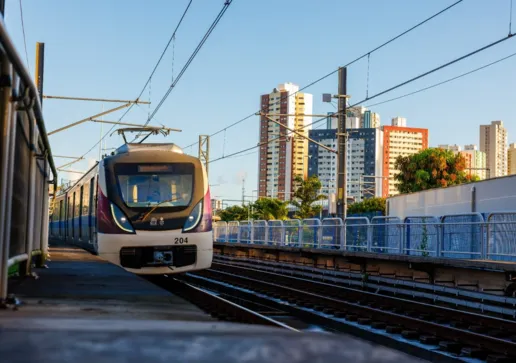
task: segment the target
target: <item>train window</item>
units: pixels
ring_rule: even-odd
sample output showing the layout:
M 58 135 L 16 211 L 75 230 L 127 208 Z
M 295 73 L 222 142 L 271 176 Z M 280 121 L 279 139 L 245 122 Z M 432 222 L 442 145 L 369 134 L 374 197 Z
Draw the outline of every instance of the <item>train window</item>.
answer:
M 92 177 L 90 181 L 90 202 L 89 202 L 91 207 L 90 210 L 91 215 L 95 215 L 96 208 L 95 199 L 96 190 L 95 185 L 95 177 Z
M 78 194 L 75 196 L 74 203 L 75 209 L 74 214 L 74 218 L 80 217 L 81 213 L 82 197 L 82 193 L 83 189 L 81 185 L 80 191 L 75 192 Z
M 89 197 L 90 191 L 90 183 L 89 181 L 84 184 L 83 188 L 82 207 L 82 214 L 83 216 L 87 216 L 89 214 L 90 202 L 90 195 Z
M 125 204 L 129 207 L 146 207 L 159 204 L 159 207 L 183 207 L 188 206 L 191 202 L 193 192 L 194 180 L 194 165 L 189 163 L 180 163 L 176 164 L 150 164 L 145 165 L 125 164 L 119 164 L 115 166 L 115 171 L 120 192 Z
M 68 210 L 68 218 L 70 221 L 73 217 L 73 211 L 72 196 L 68 197 L 67 212 Z

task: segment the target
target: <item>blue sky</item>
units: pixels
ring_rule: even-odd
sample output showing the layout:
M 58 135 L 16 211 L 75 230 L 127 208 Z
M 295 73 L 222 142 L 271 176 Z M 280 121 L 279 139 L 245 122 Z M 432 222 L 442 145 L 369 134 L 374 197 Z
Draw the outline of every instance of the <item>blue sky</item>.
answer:
M 258 110 L 260 94 L 267 93 L 279 83 L 290 82 L 303 86 L 346 63 L 454 2 L 450 0 L 322 0 L 318 1 L 298 0 L 234 0 L 218 26 L 156 116 L 156 120 L 168 126 L 181 128 L 184 132 L 172 134 L 167 140 L 185 146 L 197 141 L 199 134 L 210 134 Z M 34 73 L 35 42 L 45 42 L 45 93 L 49 95 L 133 99 L 137 97 L 189 0 L 87 0 L 22 0 L 30 72 Z M 383 125 L 388 124 L 393 116 L 407 117 L 409 126 L 429 128 L 430 145 L 479 143 L 479 125 L 502 119 L 509 132 L 509 142 L 516 142 L 516 114 L 515 109 L 516 61 L 515 57 L 456 81 L 419 94 L 371 108 L 380 114 Z M 509 30 L 510 0 L 466 0 L 449 11 L 372 55 L 370 59 L 369 94 L 373 94 L 507 35 Z M 150 98 L 153 109 L 196 46 L 223 5 L 223 0 L 194 0 L 176 38 L 174 55 L 170 48 L 152 80 Z M 257 152 L 243 156 L 217 161 L 210 165 L 212 196 L 228 199 L 240 199 L 243 175 L 248 196 L 257 188 Z M 371 102 L 388 99 L 439 82 L 516 52 L 516 36 L 497 46 Z M 48 131 L 102 111 L 116 105 L 70 101 L 44 100 L 44 113 Z M 100 124 L 88 123 L 49 137 L 54 154 L 80 156 L 98 141 L 101 131 Z M 258 117 L 254 117 L 211 139 L 211 159 L 255 145 L 258 140 Z M 348 90 L 352 103 L 363 99 L 366 92 L 367 64 L 365 60 L 348 67 Z M 6 0 L 6 24 L 21 56 L 25 58 L 18 0 Z M 314 95 L 314 113 L 324 113 L 335 109 L 321 102 L 321 93 L 337 92 L 336 74 L 306 90 Z M 149 106 L 133 107 L 123 121 L 141 123 L 146 120 Z M 84 161 L 73 166 L 73 170 L 86 170 L 90 162 L 98 157 L 98 147 Z M 116 135 L 106 138 L 107 148 L 119 146 L 123 141 Z M 122 113 L 118 112 L 104 119 L 117 121 Z M 60 177 L 67 179 L 77 175 L 63 173 Z M 57 166 L 67 161 L 56 158 Z M 149 99 L 148 88 L 142 98 Z

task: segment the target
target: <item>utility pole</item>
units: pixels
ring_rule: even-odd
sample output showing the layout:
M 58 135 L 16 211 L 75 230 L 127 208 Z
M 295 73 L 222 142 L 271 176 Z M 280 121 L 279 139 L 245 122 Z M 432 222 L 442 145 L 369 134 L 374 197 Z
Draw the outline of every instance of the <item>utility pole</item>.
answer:
M 44 43 L 36 42 L 36 52 L 35 75 L 35 81 L 36 85 L 39 95 L 41 107 L 42 107 L 43 91 L 44 69 Z
M 242 207 L 244 207 L 245 199 L 245 177 L 243 177 L 242 180 Z
M 205 166 L 206 174 L 209 175 L 209 164 L 210 158 L 209 154 L 210 148 L 210 136 L 208 135 L 199 135 L 199 141 L 198 156 L 201 161 L 204 165 Z
M 346 218 L 347 212 L 347 187 L 346 183 L 347 145 L 346 120 L 347 87 L 347 68 L 339 68 L 338 77 L 339 77 L 338 90 L 338 110 L 339 114 L 338 121 L 337 139 L 338 143 L 338 161 L 337 166 L 338 174 L 337 187 L 338 191 L 337 200 L 337 216 L 343 219 Z

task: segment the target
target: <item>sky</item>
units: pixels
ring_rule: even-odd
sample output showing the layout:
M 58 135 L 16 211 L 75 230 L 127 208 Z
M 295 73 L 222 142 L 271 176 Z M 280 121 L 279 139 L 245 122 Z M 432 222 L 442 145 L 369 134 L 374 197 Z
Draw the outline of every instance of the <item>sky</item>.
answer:
M 151 142 L 172 142 L 184 147 L 196 142 L 199 134 L 211 134 L 259 110 L 259 97 L 281 83 L 292 82 L 302 87 L 347 63 L 451 4 L 456 0 L 318 0 L 234 0 L 212 34 L 151 122 L 183 130 L 166 137 L 152 137 Z M 45 43 L 44 95 L 136 100 L 190 0 L 45 0 L 22 0 L 27 56 L 25 52 L 19 0 L 6 0 L 5 24 L 22 59 L 28 59 L 28 69 L 34 74 L 36 41 Z M 511 0 L 465 0 L 450 10 L 371 55 L 348 67 L 348 91 L 351 103 L 362 101 L 368 91 L 372 95 L 504 37 L 509 33 Z M 479 144 L 479 125 L 502 119 L 509 134 L 509 142 L 516 142 L 515 56 L 497 64 L 452 82 L 406 98 L 371 107 L 372 111 L 379 113 L 382 125 L 388 125 L 394 116 L 406 117 L 408 126 L 429 128 L 429 146 L 441 144 Z M 143 123 L 165 93 L 223 6 L 224 0 L 194 0 L 169 49 L 142 97 L 152 104 L 135 106 L 124 118 L 124 122 Z M 241 200 L 243 184 L 249 197 L 257 187 L 258 152 L 248 152 L 211 163 L 209 171 L 212 198 Z M 516 52 L 516 36 L 502 43 L 456 64 L 364 104 L 374 104 L 445 80 L 510 55 Z M 47 130 L 55 129 L 119 105 L 112 103 L 44 99 L 43 109 Z M 49 137 L 53 154 L 78 157 L 90 150 L 110 126 L 88 122 Z M 212 137 L 210 152 L 212 160 L 254 146 L 258 141 L 259 118 L 253 117 Z M 322 93 L 337 93 L 337 74 L 306 89 L 314 98 L 314 114 L 336 110 L 332 105 L 322 102 Z M 86 155 L 86 159 L 69 168 L 78 171 L 86 171 L 99 157 L 98 145 Z M 120 146 L 124 141 L 116 135 L 106 137 L 102 146 L 108 149 Z M 118 121 L 124 110 L 105 116 L 105 120 Z M 78 178 L 78 174 L 60 173 L 59 180 Z M 197 154 L 197 145 L 185 149 L 186 153 Z M 70 160 L 55 158 L 56 165 L 63 165 Z

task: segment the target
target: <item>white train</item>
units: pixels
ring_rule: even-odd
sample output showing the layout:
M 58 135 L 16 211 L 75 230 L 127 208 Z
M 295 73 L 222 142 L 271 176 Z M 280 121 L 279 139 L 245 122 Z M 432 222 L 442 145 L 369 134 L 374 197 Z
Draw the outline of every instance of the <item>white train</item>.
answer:
M 212 225 L 210 194 L 206 171 L 199 159 L 185 154 L 175 144 L 126 144 L 117 149 L 115 153 L 99 162 L 73 185 L 61 192 L 56 198 L 49 224 L 50 240 L 64 240 L 86 249 L 106 260 L 137 274 L 172 274 L 209 268 L 212 262 L 213 252 Z

